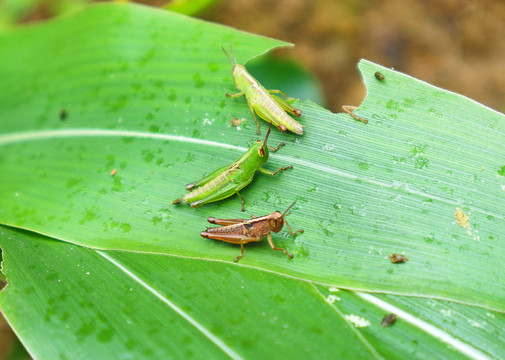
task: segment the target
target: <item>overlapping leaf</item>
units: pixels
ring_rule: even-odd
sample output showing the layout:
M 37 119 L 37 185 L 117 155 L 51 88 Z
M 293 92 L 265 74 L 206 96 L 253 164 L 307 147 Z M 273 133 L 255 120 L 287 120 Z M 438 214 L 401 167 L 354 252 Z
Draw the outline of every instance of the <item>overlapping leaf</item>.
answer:
M 423 299 L 403 299 L 391 296 L 382 298 L 399 314 L 396 323 L 387 328 L 380 327 L 381 318 L 391 309 L 383 307 L 377 297 L 351 293 L 331 287 L 317 285 L 254 269 L 220 262 L 212 262 L 161 255 L 114 251 L 99 251 L 53 240 L 22 231 L 15 231 L 1 227 L 0 244 L 7 255 L 2 270 L 7 274 L 10 285 L 0 295 L 1 309 L 33 357 L 40 359 L 67 358 L 137 358 L 142 357 L 185 358 L 248 358 L 285 356 L 294 359 L 347 358 L 430 359 L 503 357 L 501 329 L 504 315 L 468 306 Z

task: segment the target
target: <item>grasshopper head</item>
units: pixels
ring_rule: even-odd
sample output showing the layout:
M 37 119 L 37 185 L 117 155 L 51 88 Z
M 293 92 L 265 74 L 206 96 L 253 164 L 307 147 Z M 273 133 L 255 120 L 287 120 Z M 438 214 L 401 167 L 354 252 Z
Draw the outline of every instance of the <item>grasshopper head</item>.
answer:
M 238 82 L 236 81 L 244 76 L 239 76 L 241 75 L 245 73 L 247 74 L 247 71 L 244 65 L 238 64 L 234 64 L 232 70 L 232 74 L 234 78 L 235 82 Z M 237 75 L 238 73 L 239 75 L 238 77 Z
M 281 211 L 276 211 L 269 216 L 269 226 L 271 230 L 272 231 L 276 233 L 277 233 L 282 230 L 282 229 L 284 225 L 284 218 L 290 214 L 291 212 L 287 213 L 296 202 L 296 199 L 286 210 L 284 213 L 279 212 Z
M 268 147 L 264 144 L 264 142 L 260 140 L 256 140 L 254 144 L 252 146 L 250 150 L 249 150 L 259 164 L 264 164 L 267 162 L 269 155 L 269 151 Z
M 282 230 L 282 229 L 284 225 L 284 215 L 279 211 L 275 211 L 274 213 L 270 214 L 269 223 L 269 227 L 272 232 L 277 233 Z

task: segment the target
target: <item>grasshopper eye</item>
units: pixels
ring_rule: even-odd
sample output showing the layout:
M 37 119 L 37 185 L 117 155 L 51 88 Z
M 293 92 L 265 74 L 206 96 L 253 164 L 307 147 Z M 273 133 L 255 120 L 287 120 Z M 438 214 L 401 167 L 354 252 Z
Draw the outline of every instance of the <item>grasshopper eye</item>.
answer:
M 262 157 L 266 156 L 265 155 L 265 153 L 263 147 L 263 146 L 262 146 L 258 148 L 258 154 Z

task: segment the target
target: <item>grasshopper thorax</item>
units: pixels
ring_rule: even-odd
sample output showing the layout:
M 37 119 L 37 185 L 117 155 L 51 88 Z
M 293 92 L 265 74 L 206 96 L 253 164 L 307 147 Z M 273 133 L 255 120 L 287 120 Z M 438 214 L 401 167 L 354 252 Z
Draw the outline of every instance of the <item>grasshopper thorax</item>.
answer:
M 232 69 L 232 74 L 236 79 L 237 75 L 240 76 L 247 72 L 247 71 L 244 65 L 239 64 L 235 64 Z

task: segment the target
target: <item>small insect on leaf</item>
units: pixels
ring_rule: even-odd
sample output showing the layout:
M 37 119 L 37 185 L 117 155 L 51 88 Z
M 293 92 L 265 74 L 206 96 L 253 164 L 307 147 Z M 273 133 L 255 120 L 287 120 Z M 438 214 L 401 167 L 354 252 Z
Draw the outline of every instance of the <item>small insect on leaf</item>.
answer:
M 242 123 L 248 121 L 245 118 L 239 119 L 235 117 L 234 116 L 231 120 L 231 125 L 237 127 L 241 125 Z
M 115 176 L 116 172 L 117 174 L 117 169 L 113 169 L 110 174 L 112 177 Z
M 67 120 L 66 119 L 68 115 L 66 110 L 65 109 L 61 109 L 59 115 L 60 122 L 61 121 Z
M 401 254 L 390 254 L 389 257 L 391 263 L 404 263 L 408 261 L 408 258 L 405 256 Z
M 261 166 L 267 162 L 269 155 L 269 149 L 274 152 L 278 150 L 284 143 L 279 144 L 276 148 L 272 148 L 268 147 L 267 142 L 271 129 L 270 125 L 264 141 L 258 140 L 238 159 L 230 165 L 219 168 L 203 178 L 195 182 L 186 185 L 186 190 L 191 191 L 183 197 L 175 200 L 171 204 L 189 203 L 191 207 L 196 208 L 205 204 L 221 200 L 236 194 L 239 196 L 242 202 L 242 211 L 245 211 L 245 199 L 240 195 L 239 191 L 251 182 L 257 170 L 272 177 L 281 171 L 292 168 L 291 165 L 279 168 L 275 171 L 271 171 L 266 169 Z
M 284 213 L 277 211 L 270 214 L 259 217 L 252 217 L 252 219 L 219 219 L 212 217 L 207 218 L 208 222 L 212 224 L 223 225 L 222 227 L 208 228 L 200 233 L 202 237 L 221 241 L 241 245 L 241 253 L 234 260 L 236 263 L 244 254 L 244 244 L 251 242 L 255 242 L 259 241 L 266 236 L 268 240 L 270 247 L 274 250 L 282 251 L 292 259 L 294 257 L 283 248 L 276 247 L 271 236 L 272 232 L 276 233 L 280 232 L 285 224 L 291 234 L 303 233 L 303 230 L 293 231 L 285 218 L 291 213 L 287 213 L 296 202 L 296 201 L 288 207 Z
M 397 319 L 397 318 L 396 314 L 392 313 L 391 313 L 387 315 L 382 319 L 381 324 L 382 327 L 387 327 L 393 324 Z
M 289 102 L 294 98 L 288 97 L 282 90 L 267 90 L 253 77 L 248 72 L 245 66 L 238 64 L 232 47 L 230 45 L 230 49 L 233 60 L 223 47 L 222 49 L 232 65 L 233 66 L 232 73 L 236 87 L 241 92 L 234 94 L 225 94 L 233 98 L 245 95 L 247 100 L 248 105 L 257 126 L 257 134 L 260 135 L 260 126 L 255 114 L 273 125 L 283 132 L 289 130 L 299 135 L 303 135 L 303 126 L 288 115 L 289 113 L 297 117 L 301 116 L 301 110 L 293 107 Z M 274 94 L 280 94 L 286 99 L 284 99 Z
M 378 72 L 375 72 L 374 76 L 375 76 L 377 80 L 381 81 L 385 80 L 385 78 L 384 74 L 380 73 L 382 72 L 376 71 Z

